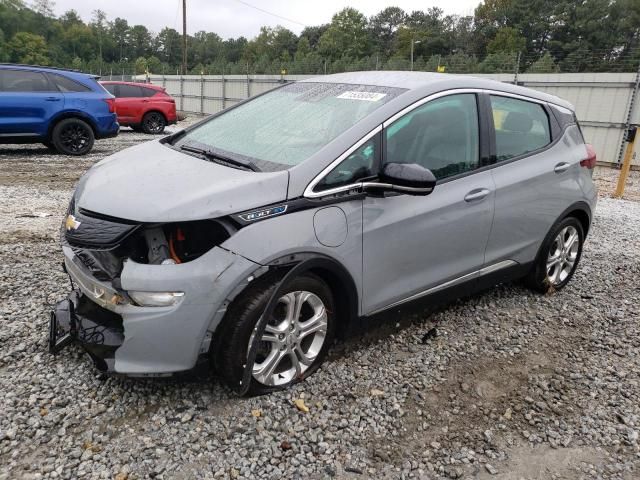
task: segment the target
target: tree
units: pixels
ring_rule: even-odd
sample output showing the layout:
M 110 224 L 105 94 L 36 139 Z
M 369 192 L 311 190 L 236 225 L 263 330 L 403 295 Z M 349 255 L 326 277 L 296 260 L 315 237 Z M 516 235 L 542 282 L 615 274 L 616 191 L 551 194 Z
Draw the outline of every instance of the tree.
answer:
M 87 60 L 94 56 L 96 39 L 93 34 L 93 31 L 82 22 L 80 23 L 76 23 L 65 29 L 61 42 L 62 46 L 67 52 L 71 53 L 72 58 L 79 57 Z
M 553 58 L 549 52 L 546 52 L 545 55 L 537 60 L 528 68 L 527 73 L 552 73 L 559 72 L 559 68 L 555 62 Z
M 10 57 L 10 53 L 8 48 L 9 47 L 5 45 L 5 38 L 4 33 L 2 29 L 0 29 L 0 62 L 5 62 L 9 61 Z
M 520 35 L 516 29 L 511 27 L 502 27 L 497 32 L 494 38 L 488 42 L 487 49 L 488 53 L 516 52 L 520 52 L 524 50 L 526 46 L 526 39 Z
M 42 15 L 46 17 L 53 17 L 54 15 L 55 1 L 51 0 L 34 0 L 33 5 L 33 10 Z
M 138 57 L 135 62 L 135 73 L 138 74 L 145 74 L 148 68 L 148 63 L 146 58 L 144 57 Z
M 98 39 L 98 45 L 99 49 L 98 56 L 100 64 L 102 63 L 103 57 L 103 43 L 105 35 L 106 30 L 105 26 L 107 17 L 105 11 L 97 9 L 92 12 L 92 22 L 90 25 L 96 34 Z
M 130 29 L 127 21 L 121 18 L 117 18 L 109 25 L 109 32 L 119 49 L 118 61 L 121 62 L 126 56 L 128 52 L 128 48 L 130 41 Z
M 218 57 L 222 55 L 222 40 L 220 36 L 211 32 L 199 31 L 194 36 L 190 44 L 189 50 L 193 56 L 193 60 L 195 63 L 206 64 L 210 63 Z
M 156 51 L 160 59 L 168 64 L 178 66 L 181 62 L 182 50 L 181 36 L 175 29 L 169 28 L 165 28 L 161 30 L 156 39 Z
M 67 11 L 60 17 L 60 21 L 65 28 L 67 28 L 73 25 L 84 25 L 84 24 L 77 11 L 73 9 Z
M 319 41 L 318 48 L 319 53 L 325 57 L 332 59 L 345 58 L 355 59 L 363 56 L 369 53 L 371 45 L 371 39 L 367 28 L 368 24 L 365 16 L 357 10 L 352 8 L 345 8 L 333 16 L 329 28 L 324 32 Z
M 297 47 L 297 38 L 295 34 L 286 28 L 279 26 L 274 28 L 265 26 L 260 28 L 260 34 L 254 39 L 249 42 L 245 50 L 244 55 L 246 60 L 253 62 L 263 57 L 267 63 L 275 59 L 281 57 L 285 54 L 290 57 L 294 55 Z
M 161 73 L 163 68 L 162 63 L 156 56 L 152 56 L 147 59 L 147 67 L 150 73 Z
M 301 37 L 298 44 L 295 56 L 295 60 L 304 60 L 311 52 L 311 48 L 310 43 L 307 37 Z
M 13 62 L 27 64 L 48 65 L 49 61 L 48 57 L 43 53 L 46 52 L 46 42 L 44 37 L 26 32 L 17 32 L 8 44 L 10 55 Z
M 373 37 L 377 47 L 381 53 L 386 56 L 390 56 L 394 45 L 396 32 L 405 23 L 407 16 L 405 11 L 398 7 L 387 7 L 379 13 L 371 18 L 369 22 L 369 26 Z
M 152 35 L 144 25 L 136 25 L 129 29 L 129 33 L 130 53 L 133 58 L 145 57 L 151 53 Z
M 317 49 L 320 38 L 326 31 L 329 27 L 329 23 L 317 26 L 309 26 L 304 28 L 301 33 L 299 37 L 305 37 L 308 39 L 310 46 L 313 50 Z

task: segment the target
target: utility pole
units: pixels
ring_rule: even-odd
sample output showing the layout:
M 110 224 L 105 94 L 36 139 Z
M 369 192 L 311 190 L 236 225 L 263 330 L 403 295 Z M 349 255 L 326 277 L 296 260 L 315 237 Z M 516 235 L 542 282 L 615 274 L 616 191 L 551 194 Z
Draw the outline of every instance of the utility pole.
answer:
M 186 9 L 186 0 L 183 0 L 183 44 L 182 67 L 182 73 L 183 75 L 187 73 L 187 32 Z
M 414 44 L 418 44 L 421 43 L 421 40 L 414 40 L 413 36 L 412 35 L 411 42 L 411 68 L 410 66 L 411 71 L 413 71 L 414 61 Z

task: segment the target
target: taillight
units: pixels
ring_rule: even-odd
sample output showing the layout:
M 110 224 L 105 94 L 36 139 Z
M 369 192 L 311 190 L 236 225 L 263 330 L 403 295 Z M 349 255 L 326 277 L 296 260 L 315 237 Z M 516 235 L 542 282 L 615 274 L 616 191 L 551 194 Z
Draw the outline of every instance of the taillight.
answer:
M 597 158 L 595 150 L 591 144 L 586 144 L 587 155 L 584 159 L 580 161 L 580 166 L 591 169 L 595 168 L 597 160 Z
M 103 100 L 108 104 L 109 113 L 115 113 L 116 111 L 116 109 L 115 98 L 108 98 L 106 99 Z

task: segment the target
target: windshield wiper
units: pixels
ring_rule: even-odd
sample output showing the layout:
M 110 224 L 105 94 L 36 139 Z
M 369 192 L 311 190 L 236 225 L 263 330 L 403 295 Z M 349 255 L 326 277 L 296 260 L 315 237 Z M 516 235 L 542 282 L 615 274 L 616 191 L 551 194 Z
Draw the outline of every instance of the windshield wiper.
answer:
M 207 159 L 216 163 L 221 163 L 221 162 L 248 169 L 255 172 L 259 172 L 260 170 L 252 161 L 244 161 L 229 157 L 215 152 L 211 150 L 195 147 L 188 145 L 182 145 L 179 149 L 186 151 L 202 155 Z

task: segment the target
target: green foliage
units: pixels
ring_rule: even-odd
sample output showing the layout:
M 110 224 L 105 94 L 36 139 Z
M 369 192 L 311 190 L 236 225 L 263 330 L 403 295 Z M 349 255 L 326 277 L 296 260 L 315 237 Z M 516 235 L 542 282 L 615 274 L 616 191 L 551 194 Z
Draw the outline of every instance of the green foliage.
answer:
M 8 45 L 11 60 L 17 63 L 30 64 L 47 65 L 49 60 L 45 53 L 46 51 L 46 42 L 44 37 L 26 32 L 18 32 L 12 38 Z
M 372 40 L 368 30 L 368 23 L 366 18 L 362 13 L 355 9 L 351 8 L 345 8 L 333 16 L 331 23 L 328 28 L 321 36 L 318 43 L 318 51 L 322 56 L 332 60 L 339 59 L 358 59 L 368 54 L 371 48 Z
M 490 53 L 510 53 L 523 51 L 526 45 L 526 39 L 520 35 L 516 29 L 512 27 L 501 27 L 496 33 L 495 37 L 487 44 L 487 51 Z
M 346 8 L 336 13 L 329 24 L 305 27 L 299 35 L 281 26 L 262 28 L 256 37 L 249 40 L 243 37 L 223 39 L 216 33 L 203 31 L 187 36 L 188 72 L 220 74 L 278 74 L 285 68 L 289 74 L 317 74 L 354 70 L 385 69 L 409 69 L 412 42 L 414 53 L 414 70 L 437 71 L 439 65 L 451 73 L 530 71 L 535 72 L 578 71 L 635 71 L 640 61 L 640 0 L 483 0 L 470 16 L 447 15 L 438 7 L 409 12 L 392 5 L 368 19 L 355 8 Z M 125 18 L 109 19 L 103 11 L 94 9 L 90 22 L 85 22 L 73 9 L 56 18 L 53 0 L 0 0 L 0 61 L 45 64 L 76 68 L 104 75 L 126 75 L 135 73 L 176 74 L 182 62 L 182 35 L 168 26 L 155 34 L 142 25 L 129 25 Z
M 549 52 L 546 52 L 543 56 L 536 61 L 527 69 L 527 73 L 555 73 L 560 71 L 558 66 Z

